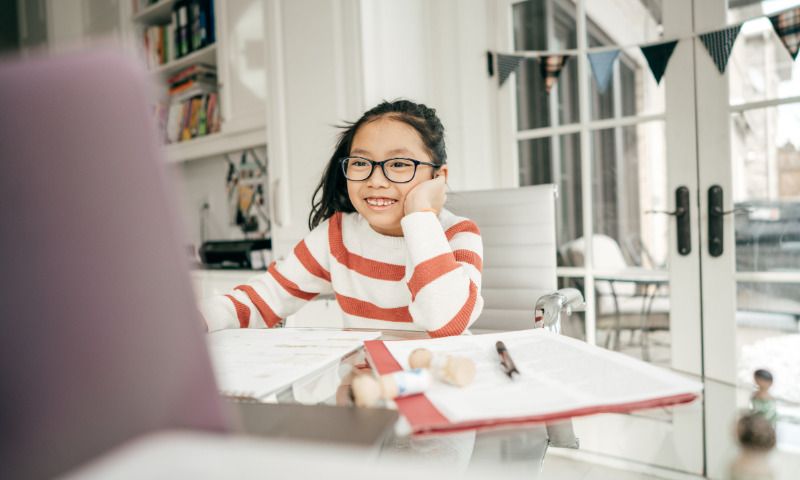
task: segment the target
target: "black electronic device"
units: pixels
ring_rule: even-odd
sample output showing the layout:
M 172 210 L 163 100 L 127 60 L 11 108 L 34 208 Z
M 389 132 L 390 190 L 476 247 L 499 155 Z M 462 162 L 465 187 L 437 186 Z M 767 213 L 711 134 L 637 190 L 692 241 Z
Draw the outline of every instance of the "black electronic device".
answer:
M 263 269 L 267 267 L 271 258 L 271 239 L 253 239 L 222 241 L 207 241 L 202 244 L 199 251 L 200 258 L 204 265 L 209 267 L 222 268 Z

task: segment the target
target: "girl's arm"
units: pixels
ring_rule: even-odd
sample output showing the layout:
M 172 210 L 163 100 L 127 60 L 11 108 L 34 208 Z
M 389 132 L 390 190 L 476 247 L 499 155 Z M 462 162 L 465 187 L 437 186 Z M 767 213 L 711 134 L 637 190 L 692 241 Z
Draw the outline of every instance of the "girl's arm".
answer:
M 434 212 L 416 212 L 405 216 L 401 222 L 408 249 L 412 271 L 408 284 L 412 299 L 409 310 L 415 324 L 421 326 L 433 337 L 456 335 L 463 333 L 477 318 L 482 311 L 483 300 L 480 294 L 483 250 L 479 230 L 473 221 L 461 219 L 445 230 Z
M 269 328 L 278 324 L 283 319 L 297 311 L 307 302 L 321 293 L 331 293 L 329 266 L 329 251 L 327 247 L 328 221 L 325 221 L 306 236 L 283 261 L 271 264 L 267 272 L 259 275 L 247 283 L 236 287 L 225 295 L 217 295 L 201 302 L 200 310 L 206 322 L 209 332 L 227 328 Z

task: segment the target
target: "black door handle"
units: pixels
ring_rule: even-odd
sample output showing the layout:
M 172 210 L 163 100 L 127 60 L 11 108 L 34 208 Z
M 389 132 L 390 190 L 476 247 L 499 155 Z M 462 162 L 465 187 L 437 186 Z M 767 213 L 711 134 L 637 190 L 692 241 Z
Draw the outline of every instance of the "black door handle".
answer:
M 717 257 L 723 254 L 723 217 L 728 214 L 749 213 L 752 209 L 744 208 L 735 208 L 732 210 L 724 211 L 723 206 L 723 189 L 718 185 L 714 185 L 709 188 L 708 193 L 709 229 L 709 255 Z
M 728 213 L 723 210 L 723 189 L 718 185 L 712 185 L 708 191 L 708 210 L 709 214 L 708 223 L 708 232 L 709 236 L 708 245 L 709 254 L 713 257 L 717 257 L 723 254 L 723 225 L 724 215 Z
M 675 216 L 676 220 L 677 244 L 679 254 L 685 256 L 691 254 L 691 229 L 689 203 L 689 189 L 685 186 L 679 186 L 675 192 L 675 209 L 673 212 L 650 210 L 644 213 L 660 213 Z

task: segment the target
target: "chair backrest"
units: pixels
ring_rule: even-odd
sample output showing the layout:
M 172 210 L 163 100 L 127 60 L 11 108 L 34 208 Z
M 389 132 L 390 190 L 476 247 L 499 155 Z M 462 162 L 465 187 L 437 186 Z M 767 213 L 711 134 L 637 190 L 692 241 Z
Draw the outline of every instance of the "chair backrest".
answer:
M 615 239 L 603 234 L 594 234 L 592 238 L 593 264 L 594 269 L 605 271 L 624 270 L 629 266 L 621 248 Z M 570 266 L 585 266 L 585 259 L 586 241 L 584 237 L 580 237 L 561 246 L 562 251 Z M 627 295 L 633 294 L 635 290 L 635 284 L 618 283 L 615 288 L 616 293 L 621 293 Z M 598 293 L 602 295 L 612 294 L 612 286 L 607 282 L 596 282 L 595 288 Z
M 628 263 L 620 246 L 615 239 L 603 234 L 594 234 L 592 237 L 592 246 L 594 259 L 593 264 L 594 268 L 604 270 L 620 270 L 628 267 Z M 585 241 L 584 236 L 566 243 L 562 246 L 562 250 L 572 266 L 584 266 Z
M 556 274 L 556 230 L 554 201 L 557 188 L 551 184 L 517 188 L 454 192 L 448 195 L 447 208 L 454 213 L 472 220 L 479 226 L 484 246 L 484 255 L 481 292 L 484 299 L 484 307 L 482 315 L 473 326 L 471 330 L 519 330 L 533 327 L 535 302 L 541 296 L 555 291 L 557 287 Z

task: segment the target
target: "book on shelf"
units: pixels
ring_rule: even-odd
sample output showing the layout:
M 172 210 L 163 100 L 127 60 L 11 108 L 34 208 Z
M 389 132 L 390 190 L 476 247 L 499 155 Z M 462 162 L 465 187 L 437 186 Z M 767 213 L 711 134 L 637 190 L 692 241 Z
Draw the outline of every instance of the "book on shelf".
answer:
M 163 135 L 167 143 L 174 143 L 204 136 L 219 131 L 219 112 L 218 107 L 216 69 L 213 65 L 195 64 L 187 67 L 168 78 L 169 92 L 163 128 Z
M 215 39 L 213 0 L 179 0 L 174 4 L 172 20 L 176 30 L 175 39 L 178 48 L 178 57 L 184 56 L 214 43 Z
M 169 103 L 161 114 L 163 118 L 163 133 L 166 143 L 175 143 L 189 140 L 218 132 L 220 128 L 220 123 L 218 105 L 218 92 L 209 92 L 179 101 Z
M 143 28 L 142 35 L 146 62 L 149 68 L 153 69 L 201 49 L 214 43 L 215 39 L 213 0 L 179 0 L 174 3 L 172 12 L 169 22 L 157 24 L 148 25 Z M 134 0 L 134 12 L 151 5 L 145 0 Z

